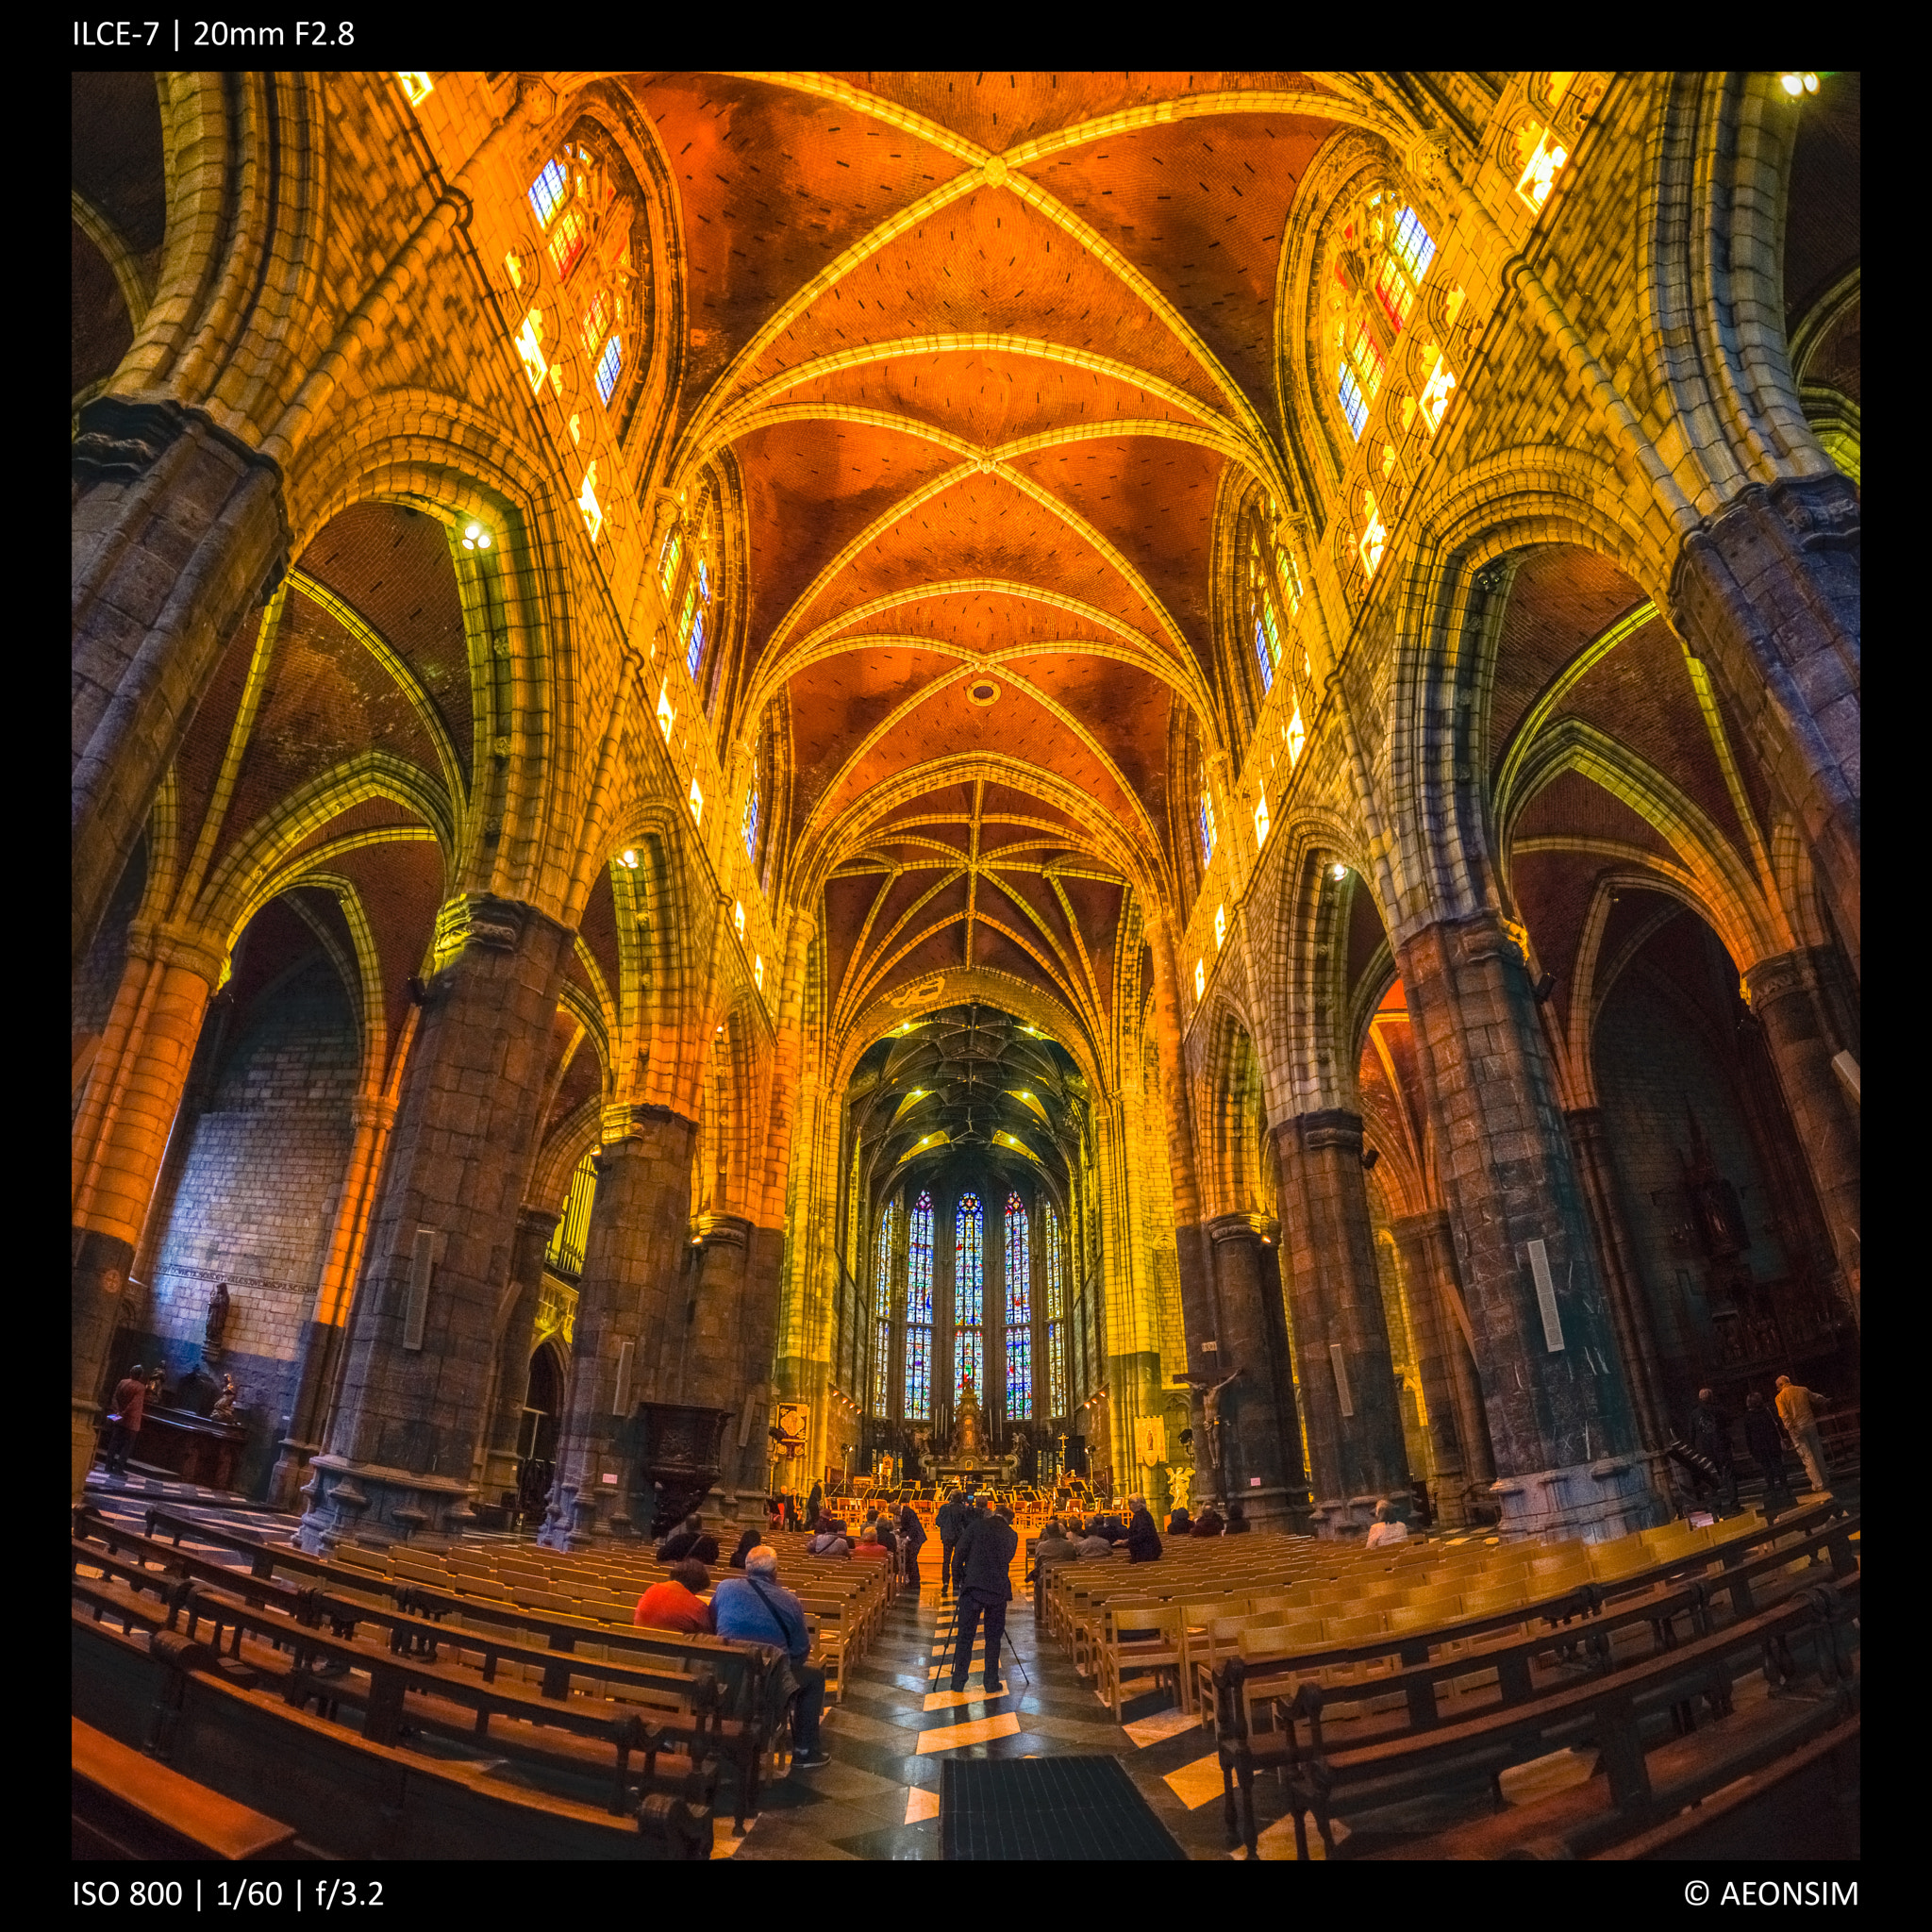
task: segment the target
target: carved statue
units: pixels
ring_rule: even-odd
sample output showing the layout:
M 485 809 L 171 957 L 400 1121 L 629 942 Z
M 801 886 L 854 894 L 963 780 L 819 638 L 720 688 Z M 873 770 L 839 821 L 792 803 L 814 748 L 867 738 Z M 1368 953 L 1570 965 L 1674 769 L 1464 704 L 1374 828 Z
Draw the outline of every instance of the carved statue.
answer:
M 969 1375 L 961 1384 L 954 1454 L 956 1459 L 962 1460 L 982 1455 L 985 1445 L 982 1413 L 974 1391 L 972 1379 Z
M 230 1298 L 227 1284 L 224 1281 L 218 1283 L 210 1297 L 205 1325 L 205 1354 L 210 1357 L 218 1357 L 222 1352 L 230 1306 Z
M 238 1420 L 235 1413 L 239 1391 L 232 1376 L 225 1374 L 223 1391 L 210 1409 L 209 1419 L 218 1424 L 233 1424 Z

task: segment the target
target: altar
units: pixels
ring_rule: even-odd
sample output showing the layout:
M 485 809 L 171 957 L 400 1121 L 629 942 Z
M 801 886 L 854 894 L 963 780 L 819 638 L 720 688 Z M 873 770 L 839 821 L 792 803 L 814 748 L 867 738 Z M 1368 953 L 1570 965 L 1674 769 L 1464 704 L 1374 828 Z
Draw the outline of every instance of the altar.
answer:
M 948 1455 L 932 1459 L 931 1468 L 941 1488 L 969 1489 L 1011 1487 L 1019 1459 L 1016 1455 L 994 1456 L 986 1441 L 983 1415 L 970 1376 L 961 1382 L 953 1448 Z

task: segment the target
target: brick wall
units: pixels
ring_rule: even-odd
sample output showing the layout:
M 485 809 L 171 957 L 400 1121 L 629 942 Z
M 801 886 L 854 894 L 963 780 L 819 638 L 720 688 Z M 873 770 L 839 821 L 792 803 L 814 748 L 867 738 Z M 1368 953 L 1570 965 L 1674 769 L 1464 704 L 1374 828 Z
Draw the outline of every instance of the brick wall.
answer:
M 227 1347 L 271 1362 L 292 1362 L 323 1259 L 352 1136 L 348 1110 L 358 1084 L 358 1045 L 353 1017 L 333 968 L 319 958 L 270 991 L 245 1021 L 200 1118 L 176 1129 L 193 1136 L 151 1286 L 149 1328 L 158 1340 L 198 1344 L 215 1281 L 230 1284 Z M 258 1407 L 257 1391 L 243 1389 L 244 1401 Z

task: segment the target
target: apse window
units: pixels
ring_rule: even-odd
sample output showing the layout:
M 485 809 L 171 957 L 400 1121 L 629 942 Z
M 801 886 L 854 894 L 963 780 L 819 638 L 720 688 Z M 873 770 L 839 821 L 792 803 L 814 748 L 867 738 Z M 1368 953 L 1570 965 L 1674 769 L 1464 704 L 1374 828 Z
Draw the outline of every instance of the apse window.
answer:
M 756 862 L 759 809 L 758 793 L 755 782 L 746 791 L 742 828 L 743 842 L 748 857 Z
M 622 342 L 620 337 L 614 334 L 607 341 L 596 365 L 595 377 L 601 401 L 608 406 L 611 400 L 622 366 Z
M 563 205 L 569 191 L 568 176 L 560 162 L 553 158 L 546 165 L 528 191 L 528 198 L 541 228 L 547 231 L 558 208 Z
M 694 822 L 700 822 L 704 801 L 702 791 L 697 780 L 693 778 L 691 785 L 688 801 Z

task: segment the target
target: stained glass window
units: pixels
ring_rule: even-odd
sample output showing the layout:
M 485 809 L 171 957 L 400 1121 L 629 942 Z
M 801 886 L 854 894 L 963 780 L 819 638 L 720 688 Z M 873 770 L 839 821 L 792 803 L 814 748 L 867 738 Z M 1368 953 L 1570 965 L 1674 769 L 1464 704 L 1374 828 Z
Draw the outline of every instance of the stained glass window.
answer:
M 984 1402 L 983 1342 L 984 1295 L 982 1238 L 983 1211 L 977 1193 L 968 1192 L 959 1198 L 957 1218 L 955 1280 L 956 1381 L 961 1385 L 970 1378 L 979 1398 Z
M 890 1203 L 881 1215 L 875 1253 L 874 1339 L 873 1407 L 875 1413 L 885 1413 L 889 1405 L 888 1378 L 890 1372 L 891 1281 L 891 1255 L 894 1216 L 893 1208 Z
M 1204 786 L 1199 798 L 1199 822 L 1203 846 L 1204 859 L 1211 858 L 1215 844 L 1216 833 L 1211 798 L 1208 790 Z
M 1345 363 L 1340 367 L 1338 394 L 1353 435 L 1358 441 L 1366 425 L 1368 406 L 1356 378 Z
M 554 214 L 568 194 L 568 177 L 559 160 L 551 159 L 527 192 L 540 227 L 547 230 Z
M 659 566 L 660 585 L 667 597 L 672 588 L 682 553 L 682 536 L 680 528 L 674 527 L 667 537 L 661 553 Z
M 548 245 L 558 277 L 565 279 L 582 256 L 589 236 L 589 225 L 582 208 L 573 206 L 563 209 L 549 238 Z
M 929 1419 L 931 1411 L 931 1357 L 933 1335 L 932 1261 L 933 1250 L 933 1207 L 930 1193 L 923 1191 L 914 1207 L 909 1223 L 905 1383 L 905 1414 L 908 1420 Z
M 1254 641 L 1264 694 L 1271 690 L 1274 671 L 1280 660 L 1282 646 L 1277 618 L 1269 593 L 1258 535 L 1250 538 L 1249 592 L 1254 611 Z
M 614 333 L 607 342 L 597 363 L 595 375 L 601 401 L 608 405 L 613 393 L 622 364 L 622 340 Z
M 1064 1291 L 1058 1221 L 1054 1208 L 1047 1206 L 1045 1220 L 1045 1264 L 1047 1374 L 1044 1406 L 1049 1415 L 1065 1413 L 1067 1405 L 1064 1377 Z
M 1006 1203 L 1006 1353 L 1007 1415 L 1013 1419 L 1029 1419 L 1032 1414 L 1032 1313 L 1028 1215 L 1024 1198 L 1014 1190 Z
M 746 794 L 742 829 L 744 845 L 748 856 L 755 863 L 757 857 L 757 842 L 759 809 L 759 799 L 755 778 Z

